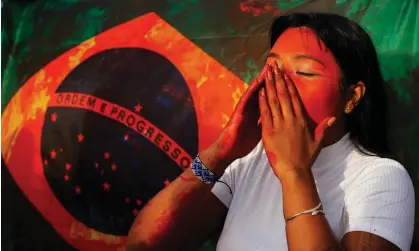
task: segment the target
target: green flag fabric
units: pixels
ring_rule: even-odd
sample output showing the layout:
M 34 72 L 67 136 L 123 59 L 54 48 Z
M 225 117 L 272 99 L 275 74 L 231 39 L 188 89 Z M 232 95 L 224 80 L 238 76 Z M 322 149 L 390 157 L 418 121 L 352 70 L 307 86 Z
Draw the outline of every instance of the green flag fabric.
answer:
M 191 0 L 179 1 L 173 0 L 151 1 L 142 0 L 106 1 L 69 0 L 61 1 L 10 1 L 3 1 L 2 12 L 1 104 L 2 112 L 2 243 L 4 250 L 123 250 L 129 228 L 135 217 L 148 200 L 177 177 L 190 162 L 193 155 L 213 140 L 225 124 L 232 109 L 249 82 L 258 74 L 265 61 L 268 50 L 268 28 L 274 17 L 288 13 L 316 11 L 341 14 L 359 22 L 370 34 L 377 49 L 389 99 L 389 136 L 391 150 L 411 175 L 416 191 L 419 187 L 419 116 L 417 110 L 419 106 L 419 1 L 415 0 L 231 0 Z M 215 250 L 216 238 L 205 242 L 200 251 Z M 203 124 L 201 110 L 211 118 L 209 124 Z M 419 247 L 419 236 L 415 233 L 412 250 Z M 193 102 L 197 96 L 203 99 L 201 103 Z M 215 107 L 207 106 L 205 102 L 216 103 Z

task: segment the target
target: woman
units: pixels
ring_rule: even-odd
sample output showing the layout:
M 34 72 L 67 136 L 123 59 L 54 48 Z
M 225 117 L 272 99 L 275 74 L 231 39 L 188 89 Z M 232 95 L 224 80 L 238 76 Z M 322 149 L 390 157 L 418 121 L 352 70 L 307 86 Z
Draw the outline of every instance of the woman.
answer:
M 135 220 L 128 238 L 127 250 L 186 250 L 195 248 L 218 231 L 223 229 L 217 245 L 219 251 L 274 250 L 381 250 L 409 250 L 412 241 L 414 216 L 414 192 L 411 179 L 401 164 L 389 158 L 386 134 L 386 104 L 384 86 L 375 49 L 369 36 L 358 24 L 338 15 L 311 13 L 277 17 L 271 28 L 271 49 L 266 66 L 239 101 L 227 126 L 213 145 L 198 155 L 189 169 L 152 199 Z

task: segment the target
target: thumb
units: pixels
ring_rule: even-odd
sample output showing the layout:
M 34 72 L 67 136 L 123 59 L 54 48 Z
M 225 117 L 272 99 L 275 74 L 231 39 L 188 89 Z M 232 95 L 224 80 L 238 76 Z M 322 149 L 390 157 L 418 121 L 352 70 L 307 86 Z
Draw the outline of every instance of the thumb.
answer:
M 317 142 L 320 146 L 328 130 L 335 122 L 336 121 L 336 117 L 327 117 L 319 124 L 318 125 L 315 130 L 315 142 Z

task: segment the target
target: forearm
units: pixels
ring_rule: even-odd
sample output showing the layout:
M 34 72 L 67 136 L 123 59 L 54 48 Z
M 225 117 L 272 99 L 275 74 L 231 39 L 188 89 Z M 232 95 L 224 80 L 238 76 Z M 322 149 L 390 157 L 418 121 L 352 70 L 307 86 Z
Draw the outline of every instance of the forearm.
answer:
M 198 245 L 200 241 L 205 239 L 218 228 L 222 226 L 222 218 L 228 209 L 220 206 L 221 202 L 216 201 L 215 197 L 211 192 L 212 185 L 205 184 L 196 177 L 190 168 L 189 168 L 168 186 L 157 194 L 141 211 L 134 222 L 128 237 L 127 250 L 177 250 L 181 247 L 184 249 L 190 246 Z M 201 153 L 201 160 L 218 171 L 222 173 L 225 163 L 216 160 L 209 151 L 209 154 Z M 208 216 L 204 213 L 208 210 Z
M 286 223 L 286 232 L 289 250 L 326 251 L 337 251 L 343 250 L 338 242 L 335 238 L 333 233 L 326 218 L 323 214 L 320 213 L 316 215 L 304 214 L 296 217 Z M 281 182 L 283 190 L 283 209 L 285 219 L 303 211 L 316 207 L 321 202 L 317 191 L 315 182 L 310 169 L 296 173 L 291 173 L 281 179 Z

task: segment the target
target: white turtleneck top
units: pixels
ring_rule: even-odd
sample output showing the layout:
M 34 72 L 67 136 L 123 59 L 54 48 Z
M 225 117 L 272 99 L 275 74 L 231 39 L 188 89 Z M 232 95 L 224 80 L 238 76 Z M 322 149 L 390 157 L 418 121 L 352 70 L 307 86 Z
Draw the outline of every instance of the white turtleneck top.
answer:
M 390 159 L 366 155 L 357 150 L 347 134 L 338 142 L 322 149 L 312 168 L 318 191 L 326 217 L 337 239 L 341 240 L 346 233 L 353 231 L 362 231 L 369 232 L 382 237 L 395 244 L 403 251 L 410 250 L 413 235 L 415 200 L 413 184 L 407 172 L 401 164 Z M 225 184 L 217 182 L 211 191 L 228 207 L 228 212 L 220 238 L 217 245 L 217 251 L 269 251 L 288 250 L 283 212 L 281 185 L 271 168 L 261 142 L 249 155 L 234 162 L 227 168 L 221 179 L 231 187 L 233 195 Z

